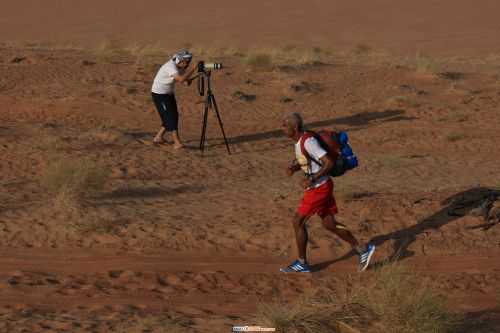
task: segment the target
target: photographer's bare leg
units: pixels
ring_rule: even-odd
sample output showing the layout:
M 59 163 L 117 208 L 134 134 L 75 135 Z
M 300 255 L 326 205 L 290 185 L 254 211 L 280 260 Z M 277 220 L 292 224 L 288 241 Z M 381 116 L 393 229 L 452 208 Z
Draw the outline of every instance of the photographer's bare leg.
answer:
M 172 131 L 172 137 L 174 144 L 174 148 L 177 149 L 183 148 L 184 146 L 180 139 L 178 132 L 178 130 L 174 130 L 176 131 Z
M 155 136 L 153 140 L 154 143 L 166 143 L 164 136 L 166 132 L 166 131 L 165 127 L 162 126 Z

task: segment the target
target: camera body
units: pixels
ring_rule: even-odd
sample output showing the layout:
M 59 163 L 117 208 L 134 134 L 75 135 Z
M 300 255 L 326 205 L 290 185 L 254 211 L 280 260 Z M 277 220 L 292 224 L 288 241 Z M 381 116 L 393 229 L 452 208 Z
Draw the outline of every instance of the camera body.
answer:
M 198 64 L 198 68 L 197 69 L 199 73 L 200 73 L 212 70 L 219 70 L 223 68 L 223 67 L 222 63 L 205 63 L 204 61 L 200 61 Z

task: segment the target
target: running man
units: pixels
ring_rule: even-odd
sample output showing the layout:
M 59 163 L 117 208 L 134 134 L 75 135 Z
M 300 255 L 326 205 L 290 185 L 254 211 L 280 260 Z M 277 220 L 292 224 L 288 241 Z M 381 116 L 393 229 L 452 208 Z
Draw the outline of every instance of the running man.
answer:
M 296 112 L 284 118 L 282 126 L 285 135 L 295 142 L 295 152 L 296 158 L 288 168 L 286 173 L 290 176 L 302 169 L 307 177 L 303 180 L 304 194 L 293 219 L 293 224 L 298 252 L 298 258 L 288 266 L 280 269 L 283 272 L 311 272 L 308 264 L 306 254 L 308 239 L 306 224 L 307 220 L 315 214 L 319 215 L 325 228 L 335 234 L 343 240 L 349 243 L 352 248 L 359 256 L 359 270 L 364 271 L 368 266 L 371 258 L 375 250 L 375 246 L 371 244 L 360 245 L 358 241 L 346 227 L 336 221 L 335 216 L 338 211 L 335 199 L 333 195 L 333 183 L 328 174 L 334 162 L 321 146 L 316 138 L 309 136 L 305 136 L 302 117 Z M 310 156 L 310 161 L 301 153 L 301 141 L 305 139 L 303 147 Z M 318 160 L 319 164 L 314 162 Z

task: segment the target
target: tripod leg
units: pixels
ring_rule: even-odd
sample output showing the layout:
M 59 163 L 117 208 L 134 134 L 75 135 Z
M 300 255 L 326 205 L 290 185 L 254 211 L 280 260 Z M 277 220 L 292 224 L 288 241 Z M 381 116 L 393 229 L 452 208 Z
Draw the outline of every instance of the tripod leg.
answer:
M 225 133 L 222 121 L 220 116 L 215 98 L 216 97 L 212 94 L 210 94 L 209 97 L 210 98 L 212 103 L 217 117 L 224 140 L 228 153 L 231 154 L 231 153 L 227 139 Z
M 208 111 L 209 105 L 207 101 L 205 104 L 204 111 L 202 128 L 202 132 L 200 140 L 200 149 L 203 154 L 204 151 L 204 147 L 206 138 L 206 134 L 208 115 Z

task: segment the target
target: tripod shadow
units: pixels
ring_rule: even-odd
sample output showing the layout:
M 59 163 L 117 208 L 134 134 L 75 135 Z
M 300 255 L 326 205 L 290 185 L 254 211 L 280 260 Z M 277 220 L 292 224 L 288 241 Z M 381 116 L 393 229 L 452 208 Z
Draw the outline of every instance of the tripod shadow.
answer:
M 411 244 L 416 241 L 417 235 L 424 233 L 429 230 L 436 230 L 470 213 L 473 209 L 477 208 L 488 198 L 492 196 L 500 196 L 500 191 L 482 187 L 477 187 L 461 192 L 449 197 L 442 201 L 443 208 L 431 215 L 423 219 L 416 224 L 407 228 L 375 237 L 370 241 L 377 246 L 379 246 L 390 240 L 394 240 L 393 249 L 393 253 L 381 263 L 379 265 L 404 259 L 413 256 L 414 252 L 408 249 Z
M 370 270 L 390 263 L 408 258 L 415 254 L 408 249 L 411 244 L 416 241 L 416 236 L 430 230 L 438 229 L 468 214 L 474 209 L 479 207 L 487 198 L 493 197 L 500 197 L 500 191 L 484 187 L 474 188 L 452 195 L 441 202 L 443 208 L 431 215 L 423 219 L 416 224 L 407 228 L 372 238 L 370 242 L 379 246 L 390 240 L 394 240 L 393 251 L 390 256 L 370 265 Z M 327 268 L 327 267 L 340 261 L 348 259 L 355 255 L 354 251 L 350 251 L 339 258 L 312 265 L 313 271 L 319 271 Z
M 396 109 L 392 110 L 376 111 L 362 112 L 354 115 L 338 118 L 306 123 L 305 126 L 309 128 L 313 128 L 337 125 L 345 125 L 354 127 L 365 126 L 374 121 L 380 120 L 389 121 L 399 121 L 412 120 L 417 118 L 404 116 L 405 111 L 400 109 Z M 235 144 L 265 140 L 282 137 L 284 136 L 281 130 L 274 130 L 265 132 L 251 134 L 247 134 L 234 137 L 228 139 L 229 143 Z

